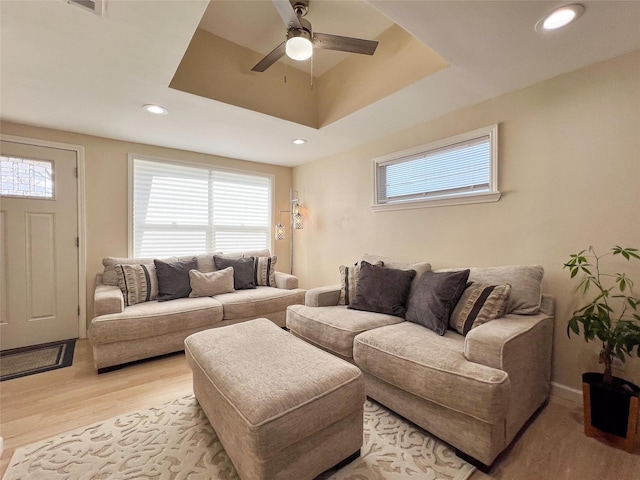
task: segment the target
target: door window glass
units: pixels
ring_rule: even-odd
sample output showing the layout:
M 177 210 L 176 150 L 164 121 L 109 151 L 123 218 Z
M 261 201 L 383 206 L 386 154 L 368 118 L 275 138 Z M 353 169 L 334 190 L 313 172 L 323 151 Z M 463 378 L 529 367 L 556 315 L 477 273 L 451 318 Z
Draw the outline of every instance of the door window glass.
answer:
M 22 158 L 4 156 L 0 156 L 0 195 L 4 196 L 46 199 L 50 199 L 54 198 L 53 168 L 53 162 Z

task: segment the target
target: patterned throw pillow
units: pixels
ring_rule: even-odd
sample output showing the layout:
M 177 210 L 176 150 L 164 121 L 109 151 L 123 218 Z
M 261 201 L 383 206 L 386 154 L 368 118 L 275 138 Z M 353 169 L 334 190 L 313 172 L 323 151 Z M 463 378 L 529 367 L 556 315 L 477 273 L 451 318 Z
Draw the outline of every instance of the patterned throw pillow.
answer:
M 339 266 L 341 286 L 341 292 L 338 305 L 349 305 L 351 301 L 355 298 L 357 284 L 359 280 L 361 264 L 356 262 L 353 266 L 347 266 L 343 265 Z M 384 267 L 384 262 L 378 261 L 373 265 L 381 267 Z
M 466 336 L 470 330 L 503 315 L 511 289 L 511 285 L 493 285 L 473 282 L 465 290 L 459 300 L 451 315 L 449 325 L 459 333 Z
M 124 296 L 125 305 L 129 306 L 148 301 L 157 299 L 158 293 L 158 284 L 156 270 L 154 264 L 118 264 L 114 266 L 118 281 L 118 285 Z
M 259 286 L 269 286 L 274 287 L 276 286 L 275 275 L 275 266 L 277 262 L 277 256 L 272 256 L 270 257 L 255 257 L 254 267 L 255 275 L 255 284 Z

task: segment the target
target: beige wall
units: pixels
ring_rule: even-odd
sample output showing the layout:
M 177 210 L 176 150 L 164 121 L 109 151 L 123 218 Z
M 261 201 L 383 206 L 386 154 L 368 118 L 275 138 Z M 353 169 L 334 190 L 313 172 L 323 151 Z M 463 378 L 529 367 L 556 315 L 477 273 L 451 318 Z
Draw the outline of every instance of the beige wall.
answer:
M 84 146 L 85 160 L 86 235 L 86 254 L 87 274 L 86 279 L 87 313 L 88 320 L 92 318 L 93 306 L 92 300 L 96 274 L 102 271 L 102 258 L 106 256 L 127 256 L 128 240 L 128 154 L 133 153 L 183 161 L 200 163 L 269 174 L 275 177 L 274 220 L 278 210 L 288 210 L 291 169 L 287 167 L 281 167 L 141 144 L 120 141 L 68 132 L 39 128 L 12 123 L 1 122 L 0 131 L 4 134 Z M 278 242 L 272 241 L 272 249 L 279 258 L 277 267 L 279 271 L 289 272 L 289 242 L 284 241 Z
M 636 52 L 484 102 L 342 154 L 294 168 L 293 183 L 307 212 L 305 226 L 296 236 L 294 270 L 305 288 L 338 282 L 338 265 L 355 261 L 363 252 L 430 261 L 434 267 L 540 264 L 545 268 L 544 290 L 556 296 L 556 323 L 554 343 L 553 381 L 574 389 L 580 389 L 580 372 L 599 368 L 596 362 L 598 345 L 585 343 L 581 338 L 566 339 L 566 322 L 579 300 L 572 294 L 573 283 L 562 266 L 570 254 L 591 245 L 602 251 L 617 244 L 640 247 L 640 52 Z M 499 123 L 499 187 L 503 195 L 497 203 L 372 213 L 372 158 L 495 123 Z M 640 358 L 628 361 L 626 371 L 617 373 L 640 385 Z M 640 270 L 637 265 L 632 272 L 640 289 Z

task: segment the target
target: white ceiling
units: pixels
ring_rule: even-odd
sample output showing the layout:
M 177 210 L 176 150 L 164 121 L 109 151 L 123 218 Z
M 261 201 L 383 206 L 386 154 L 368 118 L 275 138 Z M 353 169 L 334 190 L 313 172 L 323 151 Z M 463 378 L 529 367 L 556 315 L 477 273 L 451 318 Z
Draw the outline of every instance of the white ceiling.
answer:
M 563 31 L 542 37 L 533 31 L 534 24 L 548 11 L 567 2 L 545 1 L 371 1 L 367 3 L 440 54 L 451 66 L 320 130 L 315 129 L 168 88 L 169 83 L 207 7 L 207 0 L 107 0 L 105 18 L 101 18 L 60 0 L 27 1 L 0 0 L 0 116 L 5 120 L 69 131 L 274 164 L 294 166 L 343 151 L 447 113 L 538 82 L 640 48 L 640 1 L 586 1 L 584 17 Z M 338 1 L 312 0 L 310 19 L 318 32 L 342 34 L 340 25 L 314 21 L 315 12 Z M 139 108 L 146 103 L 162 104 L 170 110 L 169 116 L 152 116 Z M 237 20 L 237 30 L 264 24 L 261 14 Z M 292 138 L 306 138 L 309 142 L 301 147 L 291 144 Z M 340 20 L 360 21 L 341 13 Z M 269 52 L 272 41 L 259 51 Z

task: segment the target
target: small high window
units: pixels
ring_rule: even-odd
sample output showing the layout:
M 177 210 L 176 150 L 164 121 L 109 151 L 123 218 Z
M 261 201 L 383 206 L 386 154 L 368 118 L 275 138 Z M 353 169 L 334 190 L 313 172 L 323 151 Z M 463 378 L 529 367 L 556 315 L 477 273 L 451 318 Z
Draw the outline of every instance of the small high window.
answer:
M 496 201 L 501 197 L 497 185 L 497 125 L 491 126 L 374 159 L 374 210 L 426 207 L 467 203 L 480 203 Z
M 15 197 L 45 199 L 52 199 L 54 195 L 53 168 L 53 162 L 22 158 L 4 156 L 0 156 L 0 195 L 10 197 Z

